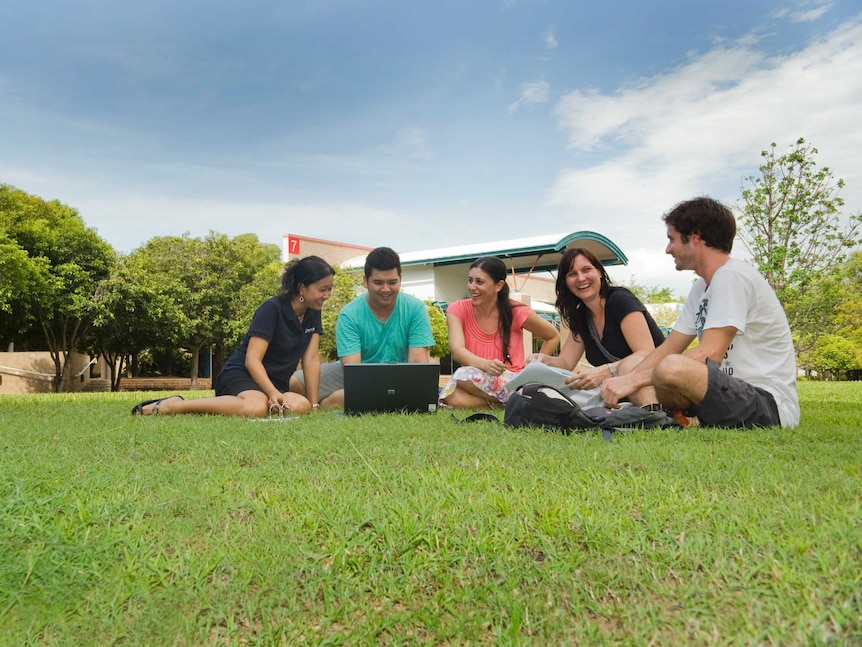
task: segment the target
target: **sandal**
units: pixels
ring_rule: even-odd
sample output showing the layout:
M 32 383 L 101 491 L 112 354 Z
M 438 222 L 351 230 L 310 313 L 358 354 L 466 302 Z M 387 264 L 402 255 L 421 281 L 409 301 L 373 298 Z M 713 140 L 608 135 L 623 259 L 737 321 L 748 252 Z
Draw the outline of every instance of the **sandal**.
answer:
M 179 395 L 173 395 L 162 398 L 148 400 L 135 405 L 131 411 L 132 415 L 141 416 L 158 414 L 158 410 L 161 403 L 165 400 L 172 398 L 176 398 L 185 399 Z M 150 414 L 144 414 L 143 408 L 149 405 L 154 405 Z

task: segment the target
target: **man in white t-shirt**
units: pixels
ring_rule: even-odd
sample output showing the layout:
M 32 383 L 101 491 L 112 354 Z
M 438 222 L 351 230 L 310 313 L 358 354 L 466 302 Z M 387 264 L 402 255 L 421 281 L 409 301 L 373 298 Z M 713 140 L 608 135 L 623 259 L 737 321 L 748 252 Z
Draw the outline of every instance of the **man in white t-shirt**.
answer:
M 608 406 L 617 406 L 620 400 L 642 387 L 653 386 L 660 404 L 672 413 L 679 424 L 701 424 L 720 427 L 798 426 L 800 413 L 796 384 L 795 352 L 786 316 L 773 290 L 755 268 L 730 256 L 736 229 L 735 217 L 726 206 L 708 197 L 700 197 L 680 203 L 664 216 L 669 242 L 665 251 L 673 257 L 677 270 L 694 270 L 698 277 L 690 292 L 681 315 L 667 339 L 640 363 L 620 367 L 620 377 L 605 379 L 601 397 Z M 688 349 L 695 336 L 699 344 Z

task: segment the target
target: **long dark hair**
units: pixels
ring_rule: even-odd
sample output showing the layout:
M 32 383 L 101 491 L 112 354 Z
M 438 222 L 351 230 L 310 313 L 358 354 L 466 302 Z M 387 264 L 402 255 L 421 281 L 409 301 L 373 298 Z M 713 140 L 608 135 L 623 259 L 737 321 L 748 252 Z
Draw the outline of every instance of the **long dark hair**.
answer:
M 486 273 L 494 283 L 503 282 L 503 287 L 497 294 L 497 304 L 499 323 L 498 328 L 502 342 L 503 362 L 511 365 L 511 359 L 509 351 L 513 318 L 513 309 L 522 304 L 513 303 L 509 297 L 509 286 L 506 280 L 507 276 L 507 269 L 505 263 L 497 257 L 488 256 L 479 258 L 471 264 L 470 269 L 477 268 Z
M 277 295 L 282 298 L 290 299 L 297 293 L 300 285 L 307 286 L 329 276 L 335 276 L 335 271 L 329 263 L 317 256 L 308 256 L 301 259 L 292 259 L 285 264 L 282 273 L 281 287 Z
M 581 299 L 573 294 L 569 289 L 566 280 L 567 275 L 571 268 L 576 257 L 580 255 L 585 257 L 592 266 L 599 272 L 601 277 L 599 295 L 602 300 L 606 299 L 613 285 L 602 263 L 594 253 L 586 249 L 580 248 L 571 248 L 566 250 L 560 260 L 558 267 L 555 287 L 556 295 L 556 307 L 565 323 L 575 335 L 582 338 L 586 332 L 586 313 L 587 307 Z

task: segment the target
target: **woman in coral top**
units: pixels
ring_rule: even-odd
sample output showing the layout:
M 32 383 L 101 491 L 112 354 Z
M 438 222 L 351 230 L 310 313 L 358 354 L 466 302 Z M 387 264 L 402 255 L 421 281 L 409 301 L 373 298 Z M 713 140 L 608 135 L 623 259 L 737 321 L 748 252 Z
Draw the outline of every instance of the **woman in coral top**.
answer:
M 561 336 L 552 324 L 538 316 L 532 309 L 510 299 L 505 264 L 498 257 L 481 257 L 471 265 L 467 283 L 470 298 L 457 301 L 449 305 L 446 314 L 450 349 L 453 359 L 461 365 L 446 384 L 441 394 L 441 401 L 446 405 L 457 408 L 488 408 L 505 403 L 510 394 L 504 385 L 525 367 L 523 331 L 527 330 L 544 341 L 541 352 L 547 355 L 556 349 Z

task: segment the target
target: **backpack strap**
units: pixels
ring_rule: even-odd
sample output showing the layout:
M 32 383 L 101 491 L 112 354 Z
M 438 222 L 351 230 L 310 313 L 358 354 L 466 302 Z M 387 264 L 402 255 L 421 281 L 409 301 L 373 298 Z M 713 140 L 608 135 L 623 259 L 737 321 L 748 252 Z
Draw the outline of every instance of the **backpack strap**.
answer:
M 457 418 L 453 412 L 452 416 L 454 420 L 459 423 L 489 422 L 500 423 L 500 419 L 495 415 L 488 413 L 481 412 L 470 415 L 463 419 Z

